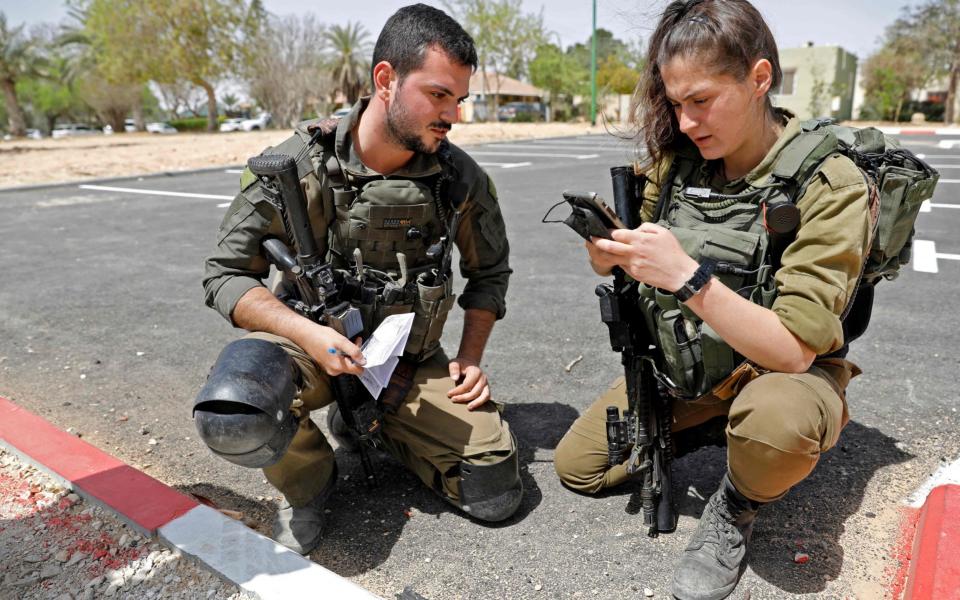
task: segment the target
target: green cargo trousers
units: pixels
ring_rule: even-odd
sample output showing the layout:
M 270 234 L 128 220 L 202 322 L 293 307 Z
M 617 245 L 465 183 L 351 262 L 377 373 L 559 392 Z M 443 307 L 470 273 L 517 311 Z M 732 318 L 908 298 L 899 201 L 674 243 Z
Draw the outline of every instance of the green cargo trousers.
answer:
M 495 403 L 489 402 L 472 411 L 448 398 L 446 393 L 456 385 L 449 376 L 446 356 L 441 351 L 418 366 L 412 388 L 396 413 L 385 416 L 382 428 L 385 448 L 428 486 L 459 507 L 459 466 L 462 461 L 472 464 L 493 464 L 501 461 L 516 449 L 507 421 L 502 420 Z M 293 507 L 305 505 L 323 489 L 334 471 L 334 450 L 308 414 L 334 402 L 329 378 L 309 355 L 288 339 L 256 331 L 245 336 L 277 343 L 291 356 L 301 375 L 301 401 L 299 427 L 287 451 L 279 462 L 263 469 L 266 479 L 285 496 Z
M 822 359 L 803 374 L 768 373 L 747 378 L 729 394 L 709 394 L 691 402 L 674 401 L 673 432 L 696 426 L 718 416 L 727 416 L 726 435 L 729 473 L 736 488 L 747 497 L 758 502 L 769 502 L 780 498 L 811 473 L 821 454 L 835 445 L 842 429 L 849 420 L 845 391 L 850 379 L 861 372 L 854 364 L 842 359 Z M 562 481 L 571 489 L 590 494 L 625 482 L 629 477 L 623 464 L 611 467 L 607 464 L 606 407 L 613 405 L 625 410 L 628 402 L 622 376 L 575 421 L 557 446 L 555 454 L 555 469 Z

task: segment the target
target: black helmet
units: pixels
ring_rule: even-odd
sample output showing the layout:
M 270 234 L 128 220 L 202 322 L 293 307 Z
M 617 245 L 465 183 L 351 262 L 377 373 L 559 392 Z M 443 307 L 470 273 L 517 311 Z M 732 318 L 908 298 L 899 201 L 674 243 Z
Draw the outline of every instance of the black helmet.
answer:
M 244 467 L 261 468 L 276 463 L 286 451 L 298 427 L 295 417 L 289 410 L 296 392 L 293 379 L 294 367 L 290 356 L 275 343 L 259 339 L 245 338 L 231 342 L 222 350 L 193 406 L 193 415 L 200 438 L 219 456 Z

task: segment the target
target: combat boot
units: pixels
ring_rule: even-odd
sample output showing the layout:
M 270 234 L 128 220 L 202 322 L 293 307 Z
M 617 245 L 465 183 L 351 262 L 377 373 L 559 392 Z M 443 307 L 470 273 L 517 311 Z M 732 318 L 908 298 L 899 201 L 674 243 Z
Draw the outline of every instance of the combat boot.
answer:
M 305 505 L 301 507 L 293 507 L 285 500 L 280 507 L 274 519 L 273 526 L 273 540 L 302 555 L 308 554 L 320 543 L 326 519 L 325 506 L 332 493 L 339 474 L 335 464 L 330 479 L 318 495 Z
M 328 409 L 326 423 L 331 434 L 338 443 L 338 446 L 351 453 L 358 453 L 361 443 L 358 434 L 350 429 L 343 420 L 342 415 L 337 404 L 333 402 Z
M 761 504 L 745 497 L 734 487 L 727 474 L 723 479 L 719 488 L 708 501 L 697 528 L 683 554 L 674 574 L 672 592 L 675 597 L 681 600 L 720 600 L 727 597 L 734 589 L 739 579 L 756 515 Z

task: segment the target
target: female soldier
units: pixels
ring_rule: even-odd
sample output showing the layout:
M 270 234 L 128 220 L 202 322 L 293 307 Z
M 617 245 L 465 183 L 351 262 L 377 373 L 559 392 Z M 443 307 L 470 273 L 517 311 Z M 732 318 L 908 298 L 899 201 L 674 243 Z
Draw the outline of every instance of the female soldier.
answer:
M 802 158 L 800 122 L 786 111 L 774 108 L 769 97 L 782 78 L 775 41 L 760 13 L 746 0 L 690 0 L 670 3 L 650 40 L 646 69 L 636 91 L 639 125 L 650 159 L 638 169 L 647 175 L 639 229 L 612 231 L 612 240 L 595 238 L 585 245 L 595 272 L 607 276 L 616 265 L 642 284 L 640 305 L 664 356 L 658 378 L 673 398 L 673 431 L 692 430 L 719 421 L 726 424 L 728 467 L 676 569 L 673 582 L 673 595 L 685 600 L 725 598 L 736 585 L 758 507 L 780 498 L 811 473 L 821 453 L 833 446 L 848 419 L 844 390 L 859 368 L 842 358 L 846 352 L 841 316 L 855 289 L 869 243 L 870 221 L 867 188 L 860 170 L 840 154 L 824 160 L 798 190 L 788 190 L 779 176 L 786 164 Z M 562 482 L 579 492 L 594 493 L 629 479 L 624 465 L 608 467 L 604 412 L 609 405 L 628 406 L 622 378 L 575 422 L 557 447 L 555 465 Z M 782 236 L 766 228 L 773 208 L 789 194 L 799 211 L 799 226 Z

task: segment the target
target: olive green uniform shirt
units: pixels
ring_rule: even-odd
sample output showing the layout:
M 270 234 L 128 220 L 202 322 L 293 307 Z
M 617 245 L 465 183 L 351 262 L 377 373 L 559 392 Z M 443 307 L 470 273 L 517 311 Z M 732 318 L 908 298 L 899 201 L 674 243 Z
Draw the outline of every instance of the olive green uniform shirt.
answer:
M 461 207 L 462 216 L 455 240 L 461 256 L 460 271 L 467 281 L 458 301 L 461 307 L 487 310 L 502 318 L 506 309 L 505 298 L 510 274 L 508 241 L 495 187 L 488 175 L 462 150 L 450 143 L 451 161 L 467 194 Z M 232 322 L 232 313 L 239 299 L 252 288 L 262 286 L 270 267 L 260 248 L 261 242 L 268 234 L 287 241 L 279 215 L 263 195 L 259 182 L 246 171 L 241 181 L 241 190 L 232 203 L 219 228 L 216 247 L 206 260 L 203 282 L 206 303 Z M 333 195 L 330 182 L 320 162 L 319 152 L 308 152 L 307 143 L 311 136 L 306 127 L 315 121 L 300 123 L 293 137 L 264 153 L 284 153 L 295 157 L 302 186 L 306 195 L 311 224 L 321 249 L 326 250 L 328 225 L 334 218 Z M 356 153 L 352 141 L 352 132 L 368 102 L 365 98 L 357 102 L 350 114 L 339 121 L 336 131 L 335 151 L 345 172 L 364 179 L 375 178 L 429 180 L 442 170 L 436 154 L 416 153 L 404 167 L 388 175 L 382 175 L 365 166 Z
M 796 203 L 802 217 L 794 241 L 787 246 L 775 278 L 778 294 L 772 308 L 786 328 L 820 356 L 835 351 L 844 345 L 841 316 L 856 287 L 870 243 L 871 220 L 868 202 L 868 189 L 862 172 L 847 157 L 836 154 L 823 162 Z M 764 184 L 770 177 L 774 163 L 785 146 L 801 132 L 799 118 L 790 118 L 778 140 L 761 162 L 744 177 L 728 182 L 718 175 L 719 161 L 703 161 L 693 184 L 727 194 L 738 194 L 750 184 Z M 668 156 L 652 171 L 644 192 L 642 219 L 646 222 L 652 218 L 662 184 L 673 158 Z

